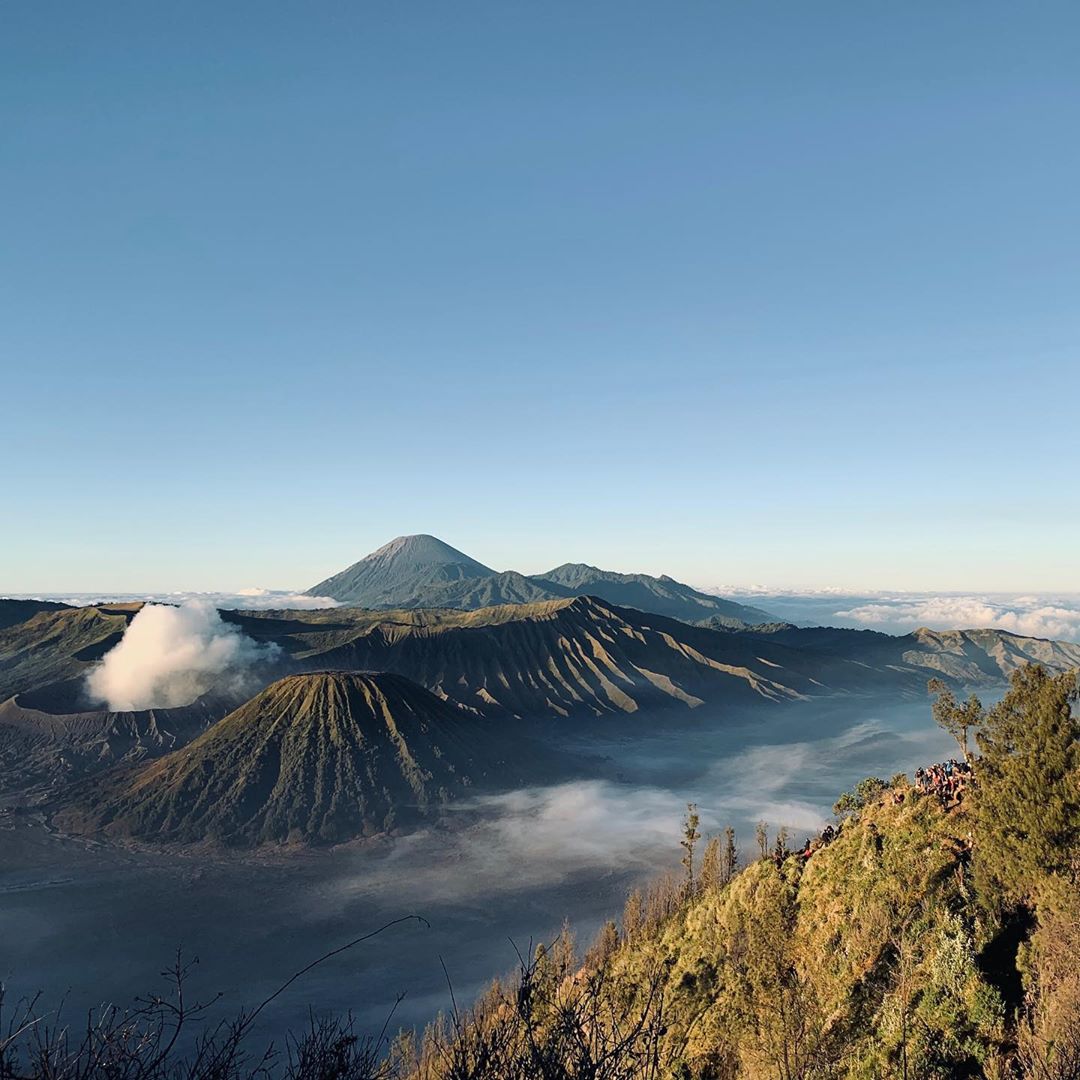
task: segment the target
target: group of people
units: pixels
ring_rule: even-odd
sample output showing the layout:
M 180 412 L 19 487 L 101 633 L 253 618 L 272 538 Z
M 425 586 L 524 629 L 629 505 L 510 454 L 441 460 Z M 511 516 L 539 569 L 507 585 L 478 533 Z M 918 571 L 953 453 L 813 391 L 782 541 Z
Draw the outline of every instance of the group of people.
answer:
M 915 775 L 915 788 L 920 794 L 936 796 L 944 806 L 951 806 L 962 801 L 964 789 L 972 781 L 972 770 L 970 764 L 951 759 L 946 762 L 940 763 L 917 769 Z
M 828 824 L 818 836 L 806 839 L 805 847 L 796 854 L 805 861 L 809 859 L 814 853 L 830 843 L 837 836 L 837 830 L 832 824 Z

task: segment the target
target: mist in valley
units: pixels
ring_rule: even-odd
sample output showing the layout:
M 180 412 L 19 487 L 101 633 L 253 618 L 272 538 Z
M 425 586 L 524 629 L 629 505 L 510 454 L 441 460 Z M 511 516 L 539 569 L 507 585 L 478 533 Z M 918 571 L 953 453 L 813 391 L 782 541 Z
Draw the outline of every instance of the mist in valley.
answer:
M 318 967 L 277 999 L 262 1017 L 268 1035 L 305 1023 L 309 1009 L 354 1013 L 362 1028 L 378 1030 L 402 993 L 392 1026 L 422 1024 L 451 1003 L 448 977 L 459 1005 L 470 1000 L 494 977 L 515 967 L 516 953 L 555 936 L 567 918 L 584 948 L 605 919 L 619 916 L 627 890 L 679 865 L 679 828 L 689 800 L 698 804 L 704 834 L 734 825 L 744 858 L 751 858 L 755 823 L 787 827 L 795 844 L 822 826 L 838 793 L 868 774 L 887 776 L 953 753 L 952 743 L 932 725 L 927 701 L 858 701 L 838 699 L 792 705 L 611 719 L 587 726 L 551 724 L 539 729 L 542 738 L 595 762 L 587 779 L 484 796 L 456 804 L 418 832 L 321 851 L 224 855 L 183 849 L 143 851 L 58 837 L 25 819 L 0 831 L 0 976 L 13 996 L 40 991 L 53 1006 L 63 998 L 69 1018 L 107 1001 L 123 1004 L 159 985 L 158 975 L 180 948 L 199 960 L 190 989 L 207 997 L 220 992 L 219 1016 L 256 1004 L 314 958 L 401 915 L 418 914 L 428 923 L 404 923 Z

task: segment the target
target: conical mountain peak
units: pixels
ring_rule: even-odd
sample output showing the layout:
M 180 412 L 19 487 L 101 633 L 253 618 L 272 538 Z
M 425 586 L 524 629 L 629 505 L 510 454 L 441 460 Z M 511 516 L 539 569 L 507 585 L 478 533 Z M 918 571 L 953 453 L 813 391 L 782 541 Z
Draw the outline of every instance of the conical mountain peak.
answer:
M 343 603 L 377 609 L 416 606 L 416 597 L 451 582 L 494 577 L 495 571 L 434 536 L 419 534 L 397 537 L 339 573 L 308 589 L 310 595 L 328 596 Z
M 325 671 L 284 677 L 224 718 L 186 747 L 139 769 L 107 774 L 78 792 L 57 820 L 76 831 L 101 829 L 114 835 L 189 842 L 207 840 L 246 846 L 268 843 L 333 843 L 383 832 L 438 805 L 497 768 L 483 721 L 398 674 L 346 671 Z

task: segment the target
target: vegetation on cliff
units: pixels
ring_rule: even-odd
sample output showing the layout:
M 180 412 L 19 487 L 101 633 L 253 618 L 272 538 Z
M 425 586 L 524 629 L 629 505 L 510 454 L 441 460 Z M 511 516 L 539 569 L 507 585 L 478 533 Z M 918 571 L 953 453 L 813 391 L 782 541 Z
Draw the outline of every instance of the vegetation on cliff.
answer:
M 733 874 L 730 835 L 709 841 L 695 875 L 696 814 L 691 806 L 683 839 L 685 876 L 629 898 L 621 927 L 609 924 L 580 965 L 566 937 L 524 964 L 517 981 L 496 984 L 468 1017 L 454 1016 L 433 1026 L 406 1055 L 407 1073 L 422 1080 L 510 1077 L 718 1080 L 722 1078 L 1016 1077 L 1075 1080 L 1080 1071 L 1080 735 L 1072 709 L 1077 697 L 1077 676 L 1030 667 L 1018 671 L 1004 700 L 986 715 L 978 704 L 968 707 L 980 748 L 973 784 L 958 803 L 922 793 L 900 776 L 887 783 L 872 777 L 837 802 L 840 822 L 800 852 L 790 852 L 783 834 L 771 844 L 759 829 L 757 857 Z

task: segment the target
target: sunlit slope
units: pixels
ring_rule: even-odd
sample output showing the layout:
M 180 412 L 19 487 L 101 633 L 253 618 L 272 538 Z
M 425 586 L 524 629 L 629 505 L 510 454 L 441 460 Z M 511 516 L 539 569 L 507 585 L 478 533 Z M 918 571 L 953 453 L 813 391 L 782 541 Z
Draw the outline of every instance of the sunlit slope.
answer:
M 350 672 L 322 672 L 281 678 L 184 748 L 136 771 L 111 772 L 78 789 L 56 819 L 61 828 L 164 841 L 213 841 L 242 845 L 269 843 L 331 843 L 382 832 L 441 803 L 501 765 L 483 722 L 397 675 Z
M 528 605 L 507 605 L 470 612 L 422 610 L 375 612 L 340 609 L 310 612 L 229 613 L 249 634 L 278 642 L 294 665 L 398 671 L 438 694 L 493 714 L 558 716 L 630 713 L 652 707 L 787 701 L 833 693 L 866 694 L 885 691 L 924 696 L 927 678 L 936 675 L 975 685 L 1000 683 L 1025 656 L 1061 670 L 1080 663 L 1080 646 L 1017 637 L 998 631 L 969 631 L 943 635 L 916 634 L 898 638 L 872 632 L 794 629 L 765 634 L 712 630 L 583 597 Z
M 121 637 L 128 623 L 141 604 L 116 604 L 103 606 L 47 610 L 0 630 L 0 701 L 20 692 L 76 677 L 88 671 Z
M 798 670 L 779 671 L 757 657 L 757 646 L 656 616 L 612 608 L 593 598 L 583 597 L 529 605 L 497 607 L 474 612 L 393 612 L 377 618 L 370 613 L 316 612 L 293 621 L 294 629 L 283 642 L 280 625 L 270 631 L 298 664 L 396 671 L 441 695 L 488 712 L 527 716 L 629 714 L 648 706 L 695 707 L 709 701 L 792 700 L 815 689 L 811 680 Z M 259 617 L 240 617 L 246 632 L 259 635 Z M 324 630 L 295 631 L 298 622 L 324 625 Z
M 419 609 L 383 611 L 343 608 L 312 611 L 226 612 L 222 616 L 256 639 L 281 645 L 280 673 L 321 668 L 395 671 L 437 694 L 491 714 L 529 717 L 592 716 L 635 712 L 656 706 L 695 707 L 701 705 L 784 701 L 834 694 L 908 693 L 923 696 L 927 678 L 940 675 L 958 686 L 998 685 L 1018 666 L 1034 659 L 1057 671 L 1080 665 L 1080 645 L 1021 637 L 998 630 L 922 631 L 899 637 L 868 631 L 776 626 L 764 632 L 707 629 L 584 596 L 527 604 L 501 605 L 472 611 Z M 120 638 L 138 605 L 113 605 L 44 612 L 0 632 L 0 701 L 29 692 L 39 695 L 22 706 L 54 715 L 87 713 L 89 705 L 79 698 L 80 680 Z M 0 712 L 0 727 L 24 714 L 10 708 Z
M 2 598 L 0 602 L 0 630 L 25 621 L 33 616 L 42 612 L 63 610 L 71 607 L 65 603 L 32 599 L 22 599 Z

